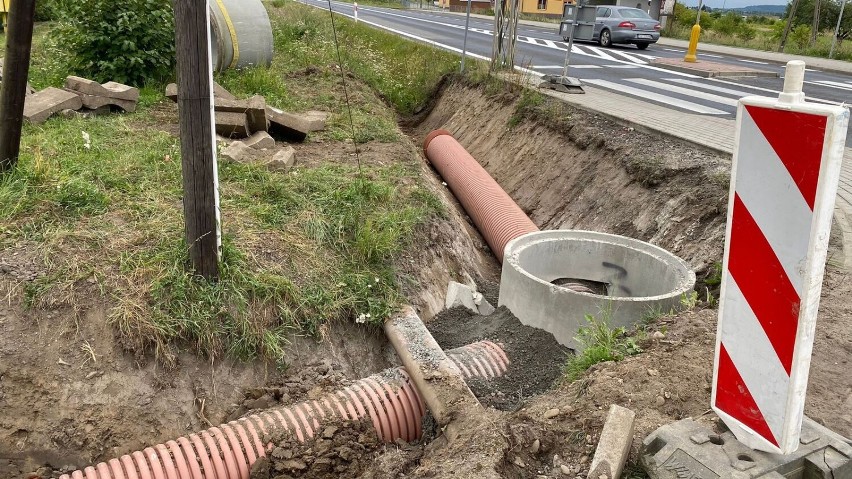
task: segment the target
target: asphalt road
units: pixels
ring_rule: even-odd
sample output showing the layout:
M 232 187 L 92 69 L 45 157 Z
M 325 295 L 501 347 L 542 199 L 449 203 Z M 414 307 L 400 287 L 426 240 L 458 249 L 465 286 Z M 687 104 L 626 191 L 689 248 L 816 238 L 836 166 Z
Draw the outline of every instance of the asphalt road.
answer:
M 631 45 L 603 48 L 596 44 L 575 42 L 571 57 L 569 75 L 580 78 L 583 83 L 688 113 L 734 118 L 738 98 L 749 95 L 776 96 L 783 86 L 783 78 L 724 79 L 706 79 L 653 66 L 649 63 L 656 58 L 683 58 L 685 50 L 653 44 L 642 52 Z M 462 50 L 465 16 L 431 10 L 401 10 L 360 5 L 359 20 L 413 39 L 430 43 L 438 47 L 458 52 Z M 568 46 L 558 34 L 558 24 L 546 28 L 519 24 L 516 63 L 538 73 L 561 73 Z M 852 102 L 852 76 L 808 69 L 805 76 L 804 92 L 810 101 L 833 104 Z M 467 45 L 468 53 L 488 59 L 491 53 L 493 21 L 471 17 Z M 699 58 L 709 61 L 783 73 L 783 65 L 720 55 L 699 53 Z M 352 17 L 353 7 L 351 3 L 332 2 L 334 11 Z M 328 9 L 328 1 L 304 0 L 308 5 Z

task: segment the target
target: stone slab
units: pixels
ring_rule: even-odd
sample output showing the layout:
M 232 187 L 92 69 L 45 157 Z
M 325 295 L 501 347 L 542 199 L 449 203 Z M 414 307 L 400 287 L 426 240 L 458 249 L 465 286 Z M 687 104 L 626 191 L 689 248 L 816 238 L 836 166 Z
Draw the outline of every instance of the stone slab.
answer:
M 235 162 L 244 163 L 249 163 L 255 160 L 255 150 L 250 147 L 241 141 L 233 141 L 221 150 L 219 156 L 223 159 Z
M 275 140 L 265 131 L 259 131 L 254 133 L 248 138 L 243 142 L 247 145 L 255 149 L 261 150 L 266 149 L 271 149 L 275 147 Z
M 274 154 L 271 160 L 266 163 L 267 168 L 273 171 L 287 171 L 295 165 L 295 151 L 293 147 L 289 146 L 285 146 Z
M 266 112 L 266 103 L 264 98 L 258 95 L 245 100 L 233 100 L 224 98 L 214 97 L 214 107 L 216 112 L 224 112 L 241 113 L 246 116 L 249 132 L 267 131 L 268 127 Z
M 598 479 L 602 477 L 613 479 L 620 478 L 627 460 L 633 439 L 635 414 L 632 410 L 613 404 L 610 409 L 599 440 L 587 477 L 589 479 Z
M 59 112 L 66 109 L 77 110 L 83 107 L 82 100 L 79 95 L 59 88 L 50 87 L 26 97 L 24 107 L 23 118 L 32 123 L 42 123 L 55 113 Z
M 67 76 L 65 83 L 66 89 L 89 95 L 113 98 L 134 102 L 138 101 L 139 95 L 139 89 L 134 87 L 114 82 L 108 82 L 102 85 L 96 81 L 76 76 Z
M 680 72 L 693 74 L 697 76 L 708 78 L 717 77 L 777 77 L 780 75 L 776 72 L 761 70 L 734 65 L 711 62 L 701 60 L 694 62 L 685 62 L 681 59 L 675 58 L 659 58 L 652 61 L 651 64 L 656 67 Z
M 216 133 L 227 138 L 244 138 L 249 135 L 250 131 L 248 125 L 247 118 L 245 113 L 229 112 L 216 111 L 215 114 L 215 123 Z
M 658 428 L 644 439 L 640 454 L 641 464 L 651 479 L 676 479 L 687 478 L 714 479 L 827 479 L 852 478 L 852 445 L 848 439 L 835 433 L 807 418 L 803 421 L 799 447 L 795 452 L 785 455 L 775 454 L 753 450 L 738 442 L 730 431 L 718 434 L 711 428 L 688 418 Z
M 236 100 L 236 97 L 215 81 L 213 83 L 213 93 L 214 99 L 219 98 L 229 100 Z M 174 102 L 177 102 L 178 92 L 176 83 L 171 83 L 166 86 L 165 92 L 165 96 Z
M 118 107 L 127 112 L 135 112 L 137 105 L 137 101 L 124 100 L 115 98 L 78 93 L 82 101 L 83 107 L 93 110 L 96 110 L 105 107 L 114 106 Z
M 301 142 L 308 136 L 306 135 L 312 131 L 308 121 L 301 117 L 267 105 L 266 110 L 267 119 L 269 120 L 269 132 L 274 138 L 278 139 Z
M 331 114 L 328 112 L 311 110 L 303 113 L 302 116 L 306 120 L 311 132 L 324 130 L 326 128 L 327 122 Z

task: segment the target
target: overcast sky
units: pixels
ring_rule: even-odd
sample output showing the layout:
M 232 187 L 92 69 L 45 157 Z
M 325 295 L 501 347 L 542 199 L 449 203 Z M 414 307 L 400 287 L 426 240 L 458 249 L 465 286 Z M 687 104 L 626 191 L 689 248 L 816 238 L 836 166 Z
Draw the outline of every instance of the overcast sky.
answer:
M 724 2 L 725 8 L 737 8 L 755 5 L 785 5 L 789 2 L 786 0 L 705 0 L 705 4 L 712 8 L 721 8 Z M 682 3 L 688 6 L 697 6 L 699 0 L 678 0 L 679 3 Z

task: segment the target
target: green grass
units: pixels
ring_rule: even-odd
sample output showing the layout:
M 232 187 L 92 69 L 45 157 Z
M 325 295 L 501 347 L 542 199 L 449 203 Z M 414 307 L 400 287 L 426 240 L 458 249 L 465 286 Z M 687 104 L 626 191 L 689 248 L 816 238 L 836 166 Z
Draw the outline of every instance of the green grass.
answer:
M 360 170 L 353 161 L 325 157 L 286 173 L 271 172 L 260 166 L 220 162 L 219 172 L 224 240 L 220 279 L 214 283 L 190 274 L 183 230 L 180 148 L 178 138 L 157 128 L 177 122 L 173 107 L 163 98 L 162 85 L 143 86 L 137 113 L 82 119 L 54 118 L 41 125 L 25 125 L 19 166 L 0 180 L 0 250 L 13 247 L 33 251 L 44 275 L 20 287 L 21 302 L 30 308 L 82 308 L 91 302 L 92 288 L 102 299 L 125 347 L 136 352 L 152 350 L 168 364 L 182 348 L 214 357 L 226 354 L 239 359 L 265 358 L 281 360 L 291 334 L 323 335 L 329 321 L 355 321 L 379 325 L 402 300 L 396 260 L 413 243 L 422 225 L 443 212 L 441 202 L 422 186 L 421 165 L 413 149 L 390 162 L 365 161 Z M 426 104 L 446 73 L 457 68 L 459 58 L 338 18 L 344 69 L 352 73 L 347 80 L 357 143 L 392 143 L 402 141 L 397 116 L 410 114 Z M 270 104 L 294 111 L 317 109 L 332 112 L 328 130 L 310 135 L 307 142 L 334 144 L 352 136 L 327 14 L 293 2 L 270 8 L 277 52 L 271 67 L 219 74 L 216 79 L 239 97 L 262 93 Z M 54 48 L 46 39 L 49 25 L 37 27 L 30 81 L 39 87 L 61 84 L 67 74 L 53 63 Z M 83 131 L 91 138 L 87 148 Z
M 636 345 L 636 340 L 628 335 L 624 328 L 610 328 L 610 311 L 602 311 L 600 318 L 590 315 L 586 315 L 587 326 L 580 328 L 576 339 L 583 347 L 583 351 L 579 354 L 569 357 L 565 366 L 565 376 L 570 382 L 578 379 L 592 366 L 599 363 L 609 361 L 619 361 L 627 356 L 640 353 L 641 349 Z

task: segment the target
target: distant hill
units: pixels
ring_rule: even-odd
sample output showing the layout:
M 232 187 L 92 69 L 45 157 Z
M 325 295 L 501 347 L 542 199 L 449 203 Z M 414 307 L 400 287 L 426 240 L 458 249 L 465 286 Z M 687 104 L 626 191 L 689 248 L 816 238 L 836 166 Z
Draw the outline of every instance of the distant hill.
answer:
M 780 16 L 784 14 L 786 9 L 786 5 L 753 5 L 745 7 L 728 9 L 730 10 L 743 13 L 762 14 L 767 14 Z

